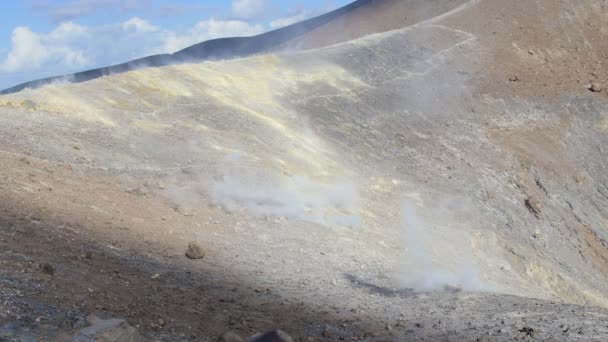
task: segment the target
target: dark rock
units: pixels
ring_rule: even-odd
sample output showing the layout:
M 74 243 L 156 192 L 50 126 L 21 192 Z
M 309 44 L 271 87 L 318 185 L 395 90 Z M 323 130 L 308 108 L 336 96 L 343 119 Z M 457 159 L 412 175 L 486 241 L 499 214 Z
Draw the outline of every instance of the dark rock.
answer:
M 195 242 L 191 242 L 190 244 L 189 242 L 188 248 L 185 255 L 189 258 L 192 259 L 199 259 L 204 258 L 205 254 L 202 248 L 199 244 Z
M 54 267 L 47 263 L 45 263 L 40 265 L 40 268 L 43 273 L 53 276 L 55 274 L 55 270 Z
M 280 330 L 275 330 L 277 331 L 273 331 L 262 334 L 259 334 L 252 337 L 247 341 L 249 342 L 293 342 L 293 340 L 291 336 L 290 336 L 286 333 Z
M 518 331 L 522 333 L 523 333 L 528 337 L 535 337 L 536 334 L 533 328 L 527 327 L 523 327 L 523 328 Z
M 540 218 L 542 204 L 538 198 L 534 196 L 529 196 L 525 201 L 524 203 L 526 207 L 536 218 Z

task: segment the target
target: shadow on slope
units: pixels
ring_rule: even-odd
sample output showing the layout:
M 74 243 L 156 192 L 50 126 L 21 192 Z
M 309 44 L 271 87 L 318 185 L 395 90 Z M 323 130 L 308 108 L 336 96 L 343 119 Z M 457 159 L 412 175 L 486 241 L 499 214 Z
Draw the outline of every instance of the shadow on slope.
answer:
M 91 314 L 101 317 L 124 317 L 147 337 L 160 341 L 211 341 L 229 330 L 247 336 L 263 331 L 280 328 L 288 332 L 298 340 L 445 341 L 479 340 L 508 341 L 527 338 L 532 330 L 537 338 L 553 340 L 575 336 L 600 340 L 608 334 L 608 330 L 601 327 L 608 313 L 598 308 L 566 305 L 510 296 L 465 294 L 449 291 L 445 293 L 416 295 L 406 290 L 387 290 L 348 276 L 352 282 L 370 293 L 370 299 L 376 296 L 386 297 L 387 303 L 396 301 L 394 318 L 389 321 L 375 318 L 376 309 L 341 311 L 331 306 L 316 306 L 277 294 L 239 276 L 228 274 L 221 266 L 202 261 L 187 265 L 182 261 L 143 255 L 134 251 L 114 248 L 91 240 L 77 232 L 79 227 L 58 227 L 45 224 L 43 217 L 32 218 L 4 203 L 0 210 L 0 294 L 0 334 L 4 326 L 17 333 L 16 337 L 25 340 L 66 340 L 81 328 L 86 315 Z
M 340 316 L 321 307 L 317 307 L 281 295 L 227 272 L 222 267 L 203 260 L 195 261 L 163 259 L 91 240 L 79 233 L 80 227 L 57 227 L 46 224 L 44 217 L 31 218 L 4 205 L 0 209 L 0 264 L 4 265 L 0 270 L 0 329 L 8 323 L 22 333 L 44 340 L 61 340 L 79 330 L 84 317 L 91 314 L 102 317 L 123 317 L 149 337 L 161 341 L 214 340 L 226 331 L 234 331 L 247 337 L 256 333 L 281 328 L 298 337 L 319 336 L 321 327 L 332 327 L 336 338 L 346 339 L 380 329 L 381 323 L 365 319 L 342 327 Z

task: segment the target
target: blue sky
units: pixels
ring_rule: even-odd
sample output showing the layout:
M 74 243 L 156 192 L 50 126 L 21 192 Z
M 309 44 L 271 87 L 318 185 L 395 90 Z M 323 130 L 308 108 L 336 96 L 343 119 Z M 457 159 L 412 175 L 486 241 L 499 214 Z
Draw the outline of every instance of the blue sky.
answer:
M 352 0 L 294 0 L 290 1 L 268 0 L 184 0 L 171 1 L 150 0 L 20 0 L 4 2 L 0 23 L 0 89 L 34 79 L 123 62 L 132 59 L 158 53 L 170 53 L 207 39 L 229 36 L 253 35 L 317 15 L 347 4 Z

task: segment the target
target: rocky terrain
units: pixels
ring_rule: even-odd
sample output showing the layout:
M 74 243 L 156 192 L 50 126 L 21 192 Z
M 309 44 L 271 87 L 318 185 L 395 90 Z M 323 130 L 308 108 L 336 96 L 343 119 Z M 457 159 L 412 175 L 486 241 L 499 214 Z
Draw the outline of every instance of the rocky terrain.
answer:
M 607 106 L 608 3 L 598 0 L 579 2 L 555 0 L 391 1 L 374 1 L 266 53 L 233 60 L 199 62 L 136 70 L 80 83 L 58 83 L 0 97 L 0 340 L 78 340 L 96 334 L 124 334 L 124 340 L 213 341 L 281 329 L 299 341 L 365 340 L 372 341 L 603 341 L 608 339 L 608 117 Z

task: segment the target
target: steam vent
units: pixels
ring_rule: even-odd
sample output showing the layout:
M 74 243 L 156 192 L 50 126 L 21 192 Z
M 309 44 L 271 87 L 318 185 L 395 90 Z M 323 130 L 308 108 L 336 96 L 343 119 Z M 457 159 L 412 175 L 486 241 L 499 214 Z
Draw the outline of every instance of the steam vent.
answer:
M 113 66 L 29 82 L 6 89 L 0 96 L 0 341 L 608 341 L 608 2 L 601 0 L 359 0 L 331 12 L 256 36 L 208 40 L 171 54 L 156 55 Z

